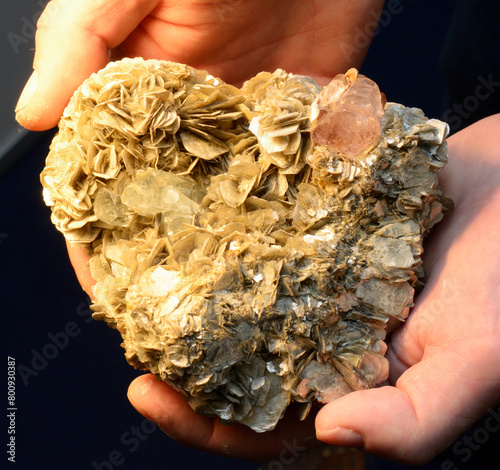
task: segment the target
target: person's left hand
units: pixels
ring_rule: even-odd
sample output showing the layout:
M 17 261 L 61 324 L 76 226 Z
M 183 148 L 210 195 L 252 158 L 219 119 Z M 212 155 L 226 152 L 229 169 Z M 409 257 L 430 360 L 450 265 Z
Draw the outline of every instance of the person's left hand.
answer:
M 353 443 L 364 448 L 366 452 L 414 465 L 427 462 L 443 451 L 490 409 L 498 405 L 500 398 L 500 113 L 472 125 L 449 138 L 449 162 L 440 176 L 444 194 L 454 199 L 456 209 L 434 228 L 425 246 L 424 264 L 427 280 L 406 322 L 393 333 L 389 340 L 387 356 L 390 363 L 390 386 L 354 392 L 326 405 L 319 411 L 316 421 L 317 437 L 330 444 L 339 445 Z

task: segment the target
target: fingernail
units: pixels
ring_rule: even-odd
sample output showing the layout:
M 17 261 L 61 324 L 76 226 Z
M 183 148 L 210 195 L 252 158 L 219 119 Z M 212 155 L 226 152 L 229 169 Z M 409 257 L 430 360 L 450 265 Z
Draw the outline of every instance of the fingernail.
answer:
M 140 381 L 134 380 L 130 385 L 127 392 L 127 396 L 130 402 L 134 407 L 138 411 L 143 415 L 148 416 L 141 406 L 137 404 L 133 397 L 139 397 L 143 396 L 147 394 L 151 388 L 153 380 L 148 380 L 142 384 Z
M 26 84 L 21 94 L 15 109 L 16 114 L 26 107 L 35 93 L 38 86 L 38 73 L 34 70 L 32 74 Z
M 317 434 L 318 439 L 338 446 L 345 447 L 364 447 L 364 442 L 363 438 L 360 434 L 353 430 L 341 427 L 338 427 L 331 430 L 326 431 L 322 432 L 320 430 Z

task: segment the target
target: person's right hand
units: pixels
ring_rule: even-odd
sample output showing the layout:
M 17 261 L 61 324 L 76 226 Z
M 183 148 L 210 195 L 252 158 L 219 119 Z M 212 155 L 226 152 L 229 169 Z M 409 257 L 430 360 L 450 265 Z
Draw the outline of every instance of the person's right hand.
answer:
M 20 99 L 16 110 L 18 122 L 31 130 L 44 130 L 56 125 L 73 92 L 85 79 L 105 66 L 109 59 L 138 56 L 182 62 L 197 68 L 204 69 L 230 83 L 239 85 L 261 71 L 282 68 L 289 72 L 310 75 L 323 85 L 338 73 L 343 73 L 350 67 L 359 67 L 366 53 L 383 5 L 383 0 L 114 0 L 52 0 L 47 6 L 38 23 L 33 73 Z
M 452 198 L 456 209 L 434 228 L 425 246 L 424 261 L 426 284 L 415 300 L 415 305 L 406 321 L 393 332 L 388 342 L 387 358 L 390 364 L 389 385 L 351 393 L 324 406 L 316 417 L 317 438 L 332 445 L 362 446 L 366 452 L 413 465 L 426 463 L 448 447 L 490 409 L 498 407 L 500 401 L 500 113 L 479 121 L 448 138 L 449 162 L 440 175 L 440 183 L 444 194 Z

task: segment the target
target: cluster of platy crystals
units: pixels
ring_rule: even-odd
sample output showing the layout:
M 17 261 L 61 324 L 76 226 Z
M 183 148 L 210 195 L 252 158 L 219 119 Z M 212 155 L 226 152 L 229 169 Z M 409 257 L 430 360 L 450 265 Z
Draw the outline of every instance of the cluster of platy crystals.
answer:
M 301 415 L 305 417 L 314 401 L 326 403 L 352 391 L 372 387 L 388 378 L 385 337 L 388 330 L 406 318 L 421 276 L 422 239 L 450 202 L 440 194 L 436 176 L 447 160 L 445 123 L 426 119 L 421 110 L 387 103 L 375 83 L 351 70 L 322 89 L 311 79 L 279 71 L 259 74 L 239 89 L 183 64 L 128 58 L 110 65 L 86 81 L 76 92 L 64 114 L 41 177 L 46 203 L 52 207 L 52 221 L 71 243 L 90 248 L 90 271 L 96 281 L 94 315 L 120 331 L 129 364 L 150 371 L 186 395 L 192 407 L 204 415 L 218 417 L 224 422 L 241 422 L 260 432 L 273 429 L 289 404 L 298 401 Z

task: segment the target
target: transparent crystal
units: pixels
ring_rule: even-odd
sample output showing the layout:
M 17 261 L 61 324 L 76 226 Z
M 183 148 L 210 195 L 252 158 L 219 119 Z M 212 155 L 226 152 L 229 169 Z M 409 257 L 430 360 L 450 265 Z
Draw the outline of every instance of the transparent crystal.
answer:
M 150 168 L 139 175 L 132 183 L 125 187 L 122 196 L 123 203 L 131 209 L 140 215 L 146 216 L 150 216 L 169 211 L 174 211 L 179 214 L 193 214 L 199 207 L 199 203 L 204 196 L 204 192 L 196 183 L 192 178 L 160 170 Z
M 94 204 L 94 213 L 98 219 L 112 226 L 126 226 L 130 220 L 130 216 L 125 213 L 127 208 L 121 201 L 121 197 L 105 188 L 99 190 L 96 196 Z
M 368 78 L 348 72 L 345 76 L 341 75 L 334 78 L 330 84 L 319 94 L 317 105 L 319 109 L 319 114 L 313 125 L 311 132 L 311 138 L 315 144 L 326 145 L 348 158 L 353 158 L 360 155 L 374 146 L 379 138 L 382 118 L 384 113 L 384 99 L 377 85 Z

